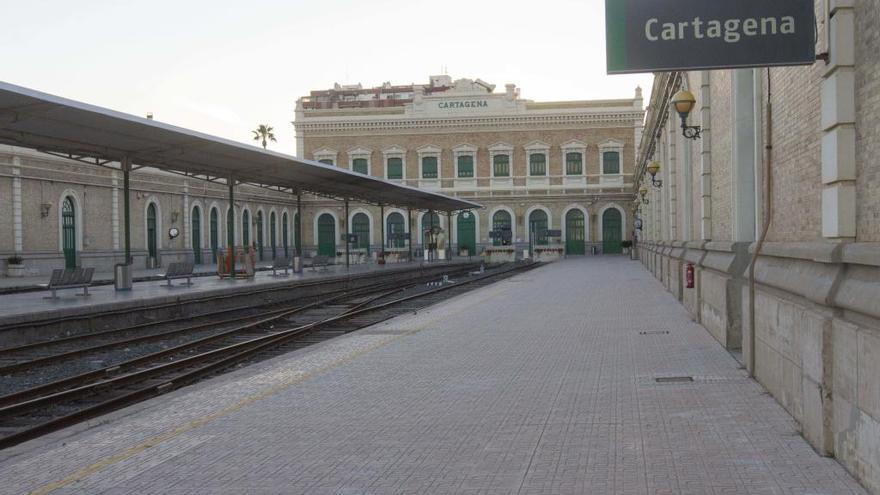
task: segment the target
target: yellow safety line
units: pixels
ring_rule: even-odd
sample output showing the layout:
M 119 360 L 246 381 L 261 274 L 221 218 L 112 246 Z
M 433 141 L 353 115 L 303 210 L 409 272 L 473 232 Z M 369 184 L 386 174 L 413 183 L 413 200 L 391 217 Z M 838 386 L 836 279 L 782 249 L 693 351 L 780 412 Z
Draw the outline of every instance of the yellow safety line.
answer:
M 110 466 L 130 458 L 148 449 L 156 446 L 180 435 L 203 426 L 212 421 L 226 416 L 237 411 L 250 404 L 273 395 L 283 390 L 306 380 L 315 375 L 329 370 L 351 361 L 355 358 L 422 330 L 444 317 L 448 317 L 451 313 L 445 313 L 426 322 L 422 325 L 399 335 L 371 345 L 365 348 L 350 354 L 318 369 L 272 386 L 262 392 L 246 398 L 232 405 L 186 423 L 164 433 L 152 437 L 140 443 L 121 452 L 102 459 L 73 473 L 62 479 L 48 484 L 29 492 L 32 495 L 44 495 L 79 481 Z M 501 290 L 478 300 L 470 301 L 452 315 L 474 305 L 478 302 L 482 303 L 500 295 Z

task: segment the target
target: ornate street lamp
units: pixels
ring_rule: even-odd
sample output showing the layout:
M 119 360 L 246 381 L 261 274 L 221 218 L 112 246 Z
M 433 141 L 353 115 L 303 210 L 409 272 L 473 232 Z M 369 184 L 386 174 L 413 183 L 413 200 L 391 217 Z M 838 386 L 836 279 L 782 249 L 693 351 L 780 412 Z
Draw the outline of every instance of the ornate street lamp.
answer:
M 679 115 L 681 119 L 681 125 L 683 136 L 689 139 L 697 140 L 701 137 L 701 126 L 688 126 L 686 122 L 688 116 L 695 106 L 696 100 L 692 93 L 683 89 L 674 95 L 672 99 L 671 104 Z
M 648 193 L 648 189 L 646 186 L 642 186 L 639 190 L 639 193 L 641 197 L 642 203 L 647 204 L 649 203 L 649 201 L 646 197 L 647 193 Z
M 646 168 L 647 172 L 649 173 L 651 177 L 652 185 L 657 188 L 662 188 L 662 180 L 656 179 L 656 175 L 660 170 L 661 166 L 659 162 L 653 160 Z

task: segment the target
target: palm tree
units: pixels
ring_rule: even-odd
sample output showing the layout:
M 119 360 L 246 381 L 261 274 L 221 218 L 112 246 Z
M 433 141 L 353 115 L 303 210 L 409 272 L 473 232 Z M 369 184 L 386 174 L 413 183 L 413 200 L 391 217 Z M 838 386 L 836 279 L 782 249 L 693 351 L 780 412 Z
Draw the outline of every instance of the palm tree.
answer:
M 258 141 L 262 140 L 262 145 L 266 150 L 267 146 L 267 141 L 277 142 L 275 137 L 273 133 L 273 127 L 264 124 L 260 124 L 257 129 L 252 131 L 254 135 L 254 140 Z

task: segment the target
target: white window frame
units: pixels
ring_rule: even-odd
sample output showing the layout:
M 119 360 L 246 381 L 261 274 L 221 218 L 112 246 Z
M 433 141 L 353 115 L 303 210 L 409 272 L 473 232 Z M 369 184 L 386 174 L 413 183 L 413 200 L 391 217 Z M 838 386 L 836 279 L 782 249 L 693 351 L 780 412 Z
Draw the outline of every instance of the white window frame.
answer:
M 523 147 L 526 152 L 527 177 L 532 177 L 536 178 L 543 177 L 549 177 L 550 173 L 549 169 L 550 165 L 549 154 L 550 146 L 544 142 L 534 141 Z M 544 175 L 531 175 L 531 156 L 534 154 L 543 154 L 545 159 L 545 171 Z
M 623 155 L 624 143 L 616 140 L 607 140 L 598 145 L 599 151 L 599 173 L 603 176 L 614 176 L 623 175 Z M 618 174 L 606 174 L 604 170 L 604 152 L 618 152 L 619 170 Z
M 508 176 L 496 177 L 499 179 L 512 179 L 514 175 L 513 165 L 514 147 L 506 143 L 496 143 L 488 148 L 489 152 L 490 177 L 495 178 L 494 159 L 496 155 L 507 155 L 509 158 L 509 166 L 510 172 Z
M 395 145 L 382 150 L 383 158 L 383 178 L 390 180 L 397 180 L 404 181 L 407 179 L 406 175 L 406 150 L 399 146 Z M 400 158 L 402 165 L 402 175 L 401 179 L 388 179 L 388 160 L 392 158 Z
M 453 174 L 454 182 L 456 188 L 471 189 L 475 188 L 477 183 L 478 170 L 477 157 L 478 147 L 470 144 L 461 144 L 452 148 L 453 154 L 454 176 Z M 466 177 L 460 178 L 458 168 L 458 159 L 462 156 L 471 156 L 473 160 L 474 173 L 472 177 Z
M 586 175 L 586 155 L 587 145 L 583 142 L 575 140 L 571 140 L 561 145 L 561 168 L 564 177 L 581 177 Z M 582 157 L 582 169 L 580 174 L 568 174 L 567 169 L 567 153 L 581 153 Z
M 334 166 L 338 163 L 337 158 L 339 153 L 335 150 L 327 148 L 320 148 L 312 153 L 314 161 L 318 162 L 323 159 L 328 159 L 332 160 L 332 165 Z
M 442 149 L 433 145 L 425 145 L 417 148 L 419 175 L 419 180 L 431 181 L 442 179 Z M 423 158 L 433 157 L 437 159 L 437 177 L 433 179 L 429 178 L 424 178 L 423 173 L 422 165 Z
M 351 149 L 347 152 L 349 159 L 349 170 L 353 171 L 353 163 L 355 159 L 366 159 L 367 163 L 367 175 L 371 175 L 371 160 L 372 150 L 367 148 L 359 147 Z

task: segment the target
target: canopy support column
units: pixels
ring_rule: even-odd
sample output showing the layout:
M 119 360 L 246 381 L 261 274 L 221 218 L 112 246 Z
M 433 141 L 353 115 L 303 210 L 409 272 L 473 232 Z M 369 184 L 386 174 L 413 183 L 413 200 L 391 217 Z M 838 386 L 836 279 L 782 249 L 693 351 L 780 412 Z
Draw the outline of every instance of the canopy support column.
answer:
M 344 201 L 344 218 L 343 220 L 345 224 L 345 242 L 346 270 L 350 269 L 350 239 L 349 237 L 350 233 L 349 210 L 349 200 L 346 198 Z
M 446 259 L 450 262 L 452 259 L 452 244 L 451 240 L 452 236 L 452 211 L 447 211 L 447 254 Z
M 301 193 L 298 189 L 296 192 L 296 213 L 294 225 L 294 233 L 295 237 L 294 248 L 294 273 L 302 273 L 302 254 L 301 250 L 302 242 L 302 227 L 301 197 Z
M 130 182 L 131 162 L 130 158 L 126 156 L 121 161 L 121 167 L 123 174 L 123 208 L 124 230 L 124 262 L 120 264 L 115 264 L 114 283 L 116 290 L 132 290 L 133 261 L 131 254 L 131 229 L 130 206 Z
M 411 262 L 413 261 L 412 236 L 412 229 L 413 225 L 412 220 L 412 211 L 411 207 L 407 207 L 407 235 L 408 257 L 408 261 Z
M 235 181 L 234 177 L 229 177 L 228 181 L 229 205 L 229 212 L 227 216 L 227 263 L 227 271 L 231 279 L 235 279 L 235 236 L 234 238 L 235 228 L 234 201 L 234 191 Z
M 385 242 L 386 244 L 385 236 L 386 238 L 385 227 L 384 204 L 380 204 L 380 227 L 381 243 L 378 264 L 385 264 Z

